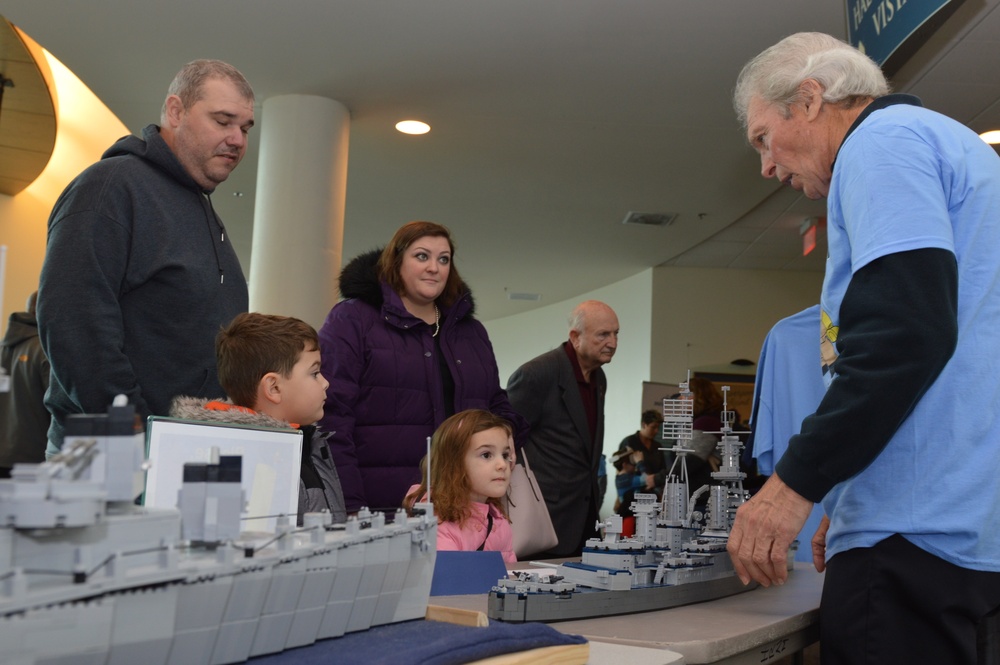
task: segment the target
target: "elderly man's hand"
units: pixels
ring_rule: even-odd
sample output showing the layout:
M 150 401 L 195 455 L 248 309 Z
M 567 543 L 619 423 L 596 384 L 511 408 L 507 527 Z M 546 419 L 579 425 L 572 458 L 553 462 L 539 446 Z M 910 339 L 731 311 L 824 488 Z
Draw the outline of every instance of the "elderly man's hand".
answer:
M 752 579 L 766 587 L 772 584 L 783 584 L 787 577 L 787 556 L 789 546 L 801 529 L 812 510 L 813 503 L 793 491 L 776 474 L 771 476 L 753 498 L 738 509 L 735 522 L 729 538 L 727 548 L 738 576 L 745 585 Z

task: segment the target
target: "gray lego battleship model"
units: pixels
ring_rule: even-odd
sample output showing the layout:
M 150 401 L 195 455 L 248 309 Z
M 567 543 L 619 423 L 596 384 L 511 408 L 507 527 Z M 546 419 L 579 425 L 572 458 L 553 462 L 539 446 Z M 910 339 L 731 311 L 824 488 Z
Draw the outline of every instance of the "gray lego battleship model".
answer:
M 706 485 L 689 494 L 685 456 L 691 452 L 693 401 L 687 383 L 681 383 L 680 398 L 664 400 L 664 440 L 676 440 L 674 465 L 670 469 L 661 502 L 654 494 L 637 494 L 632 505 L 636 523 L 634 536 L 622 536 L 622 517 L 615 515 L 600 524 L 604 537 L 587 540 L 580 562 L 568 561 L 544 572 L 519 571 L 514 579 L 501 579 L 489 594 L 488 617 L 509 622 L 568 620 L 654 610 L 709 600 L 749 590 L 736 576 L 726 546 L 736 510 L 748 497 L 741 484 L 746 475 L 739 470 L 740 439 L 732 431 L 733 413 L 725 410 L 720 441 L 717 446 L 721 460 L 720 468 L 711 474 L 718 484 Z M 695 509 L 698 499 L 708 493 L 705 515 Z
M 11 479 L 0 481 L 0 642 L 3 662 L 8 665 L 75 664 L 214 665 L 232 663 L 383 624 L 425 617 L 435 559 L 437 524 L 429 503 L 418 518 L 398 513 L 391 524 L 380 513 L 363 512 L 338 529 L 329 524 L 329 514 L 307 514 L 302 528 L 282 517 L 276 533 L 251 535 L 238 532 L 240 511 L 239 458 L 222 458 L 219 464 L 188 465 L 179 499 L 181 510 L 135 506 L 134 501 L 143 488 L 144 442 L 131 407 L 117 402 L 106 415 L 71 417 L 62 455 L 41 465 L 15 465 Z

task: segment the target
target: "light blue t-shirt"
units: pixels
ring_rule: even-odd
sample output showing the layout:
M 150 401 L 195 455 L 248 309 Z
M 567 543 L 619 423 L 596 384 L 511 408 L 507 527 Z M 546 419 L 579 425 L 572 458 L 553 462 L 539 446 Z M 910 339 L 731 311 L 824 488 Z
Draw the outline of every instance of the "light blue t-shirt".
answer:
M 815 412 L 827 388 L 820 370 L 817 328 L 820 318 L 820 306 L 816 305 L 781 320 L 772 327 L 765 339 L 758 362 L 754 393 L 754 405 L 752 410 L 753 452 L 760 474 L 769 476 L 773 474 L 775 465 L 787 449 L 790 438 L 799 433 L 803 419 Z M 798 536 L 799 546 L 795 556 L 795 561 L 812 562 L 811 539 L 820 523 L 823 513 L 822 505 L 816 504 Z
M 938 113 L 902 103 L 873 112 L 847 137 L 838 154 L 828 199 L 829 255 L 821 301 L 824 332 L 833 344 L 824 344 L 824 354 L 835 350 L 840 306 L 852 274 L 879 257 L 915 249 L 940 248 L 954 252 L 958 267 L 958 339 L 956 353 L 877 458 L 861 473 L 835 486 L 822 502 L 832 521 L 827 543 L 827 558 L 850 548 L 871 546 L 897 532 L 924 550 L 962 567 L 1000 572 L 1000 480 L 1000 186 L 1000 157 L 970 129 Z

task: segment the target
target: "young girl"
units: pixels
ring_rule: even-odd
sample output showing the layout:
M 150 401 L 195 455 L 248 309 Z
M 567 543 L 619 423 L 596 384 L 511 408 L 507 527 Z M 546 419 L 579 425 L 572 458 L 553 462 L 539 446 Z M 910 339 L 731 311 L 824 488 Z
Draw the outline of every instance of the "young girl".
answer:
M 500 551 L 505 562 L 515 562 L 510 522 L 501 501 L 507 492 L 514 461 L 514 449 L 511 426 L 507 421 L 484 410 L 468 410 L 456 414 L 445 420 L 434 433 L 431 444 L 431 500 L 439 522 L 437 545 L 438 551 Z M 426 476 L 420 484 L 412 487 L 404 499 L 404 507 L 409 511 L 418 498 L 427 496 Z M 421 466 L 426 468 L 426 458 Z

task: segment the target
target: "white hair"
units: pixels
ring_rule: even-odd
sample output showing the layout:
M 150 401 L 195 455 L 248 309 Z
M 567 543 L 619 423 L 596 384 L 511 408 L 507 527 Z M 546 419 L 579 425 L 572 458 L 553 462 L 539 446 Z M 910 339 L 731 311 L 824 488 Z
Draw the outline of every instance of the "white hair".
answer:
M 787 117 L 791 105 L 800 100 L 800 85 L 809 78 L 817 81 L 823 89 L 822 99 L 828 103 L 840 103 L 848 108 L 861 101 L 886 95 L 890 90 L 886 77 L 874 61 L 847 43 L 823 33 L 803 32 L 789 36 L 762 52 L 746 64 L 739 75 L 733 95 L 733 103 L 741 125 L 746 129 L 748 108 L 752 98 L 759 97 L 762 101 L 780 107 Z
M 569 331 L 576 331 L 580 333 L 584 333 L 586 312 L 582 302 L 581 304 L 575 307 L 568 318 Z

